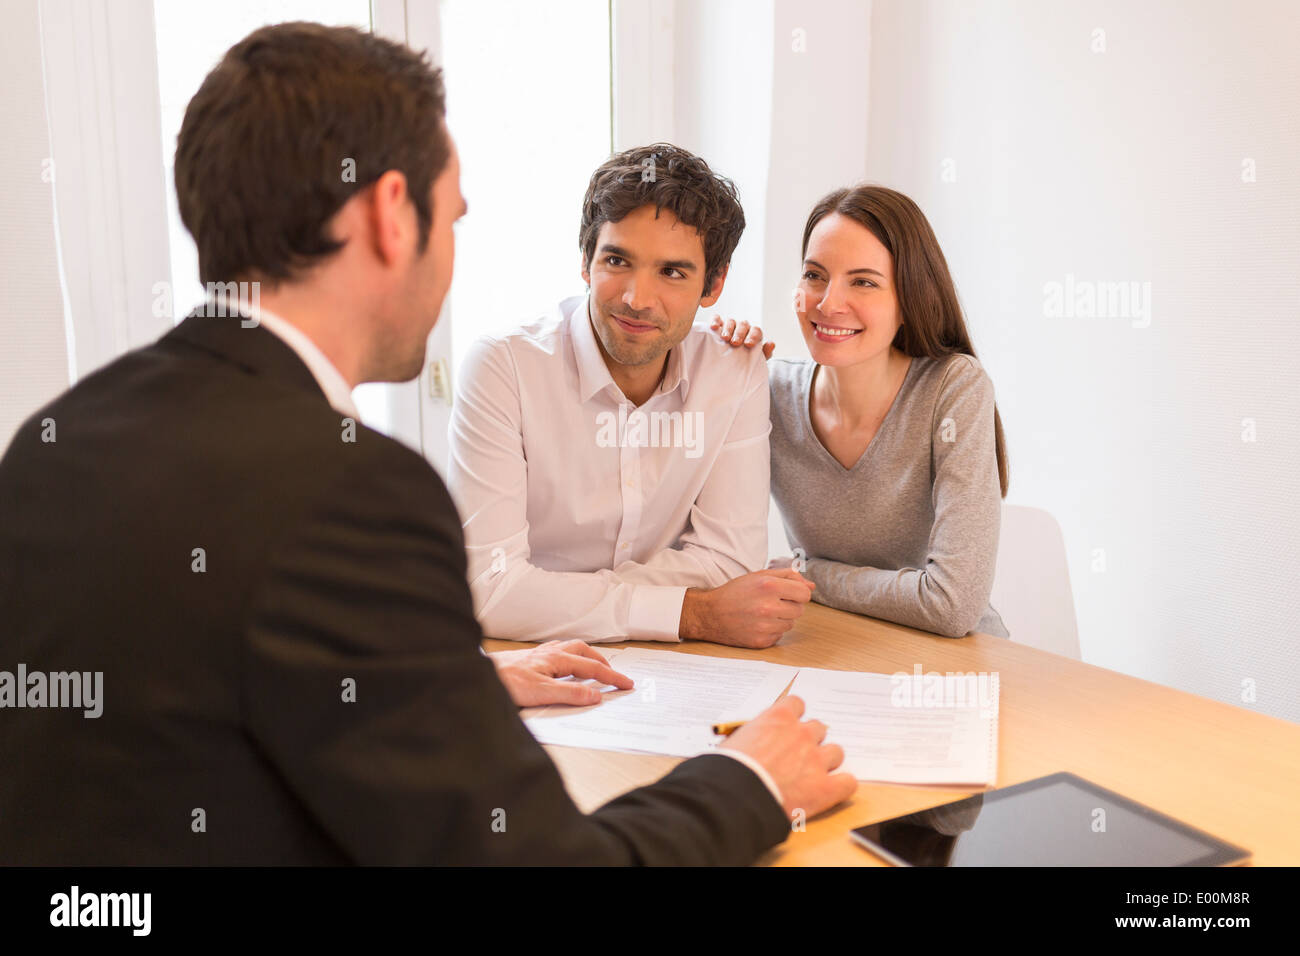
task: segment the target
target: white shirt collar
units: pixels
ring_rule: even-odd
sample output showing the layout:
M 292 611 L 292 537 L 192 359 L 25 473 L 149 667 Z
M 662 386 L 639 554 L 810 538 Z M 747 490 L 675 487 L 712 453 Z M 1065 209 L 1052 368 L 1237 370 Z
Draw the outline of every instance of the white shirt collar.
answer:
M 237 305 L 238 311 L 264 327 L 294 351 L 312 374 L 331 406 L 341 414 L 360 422 L 359 413 L 353 401 L 350 387 L 337 368 L 312 340 L 308 335 L 284 318 L 251 302 L 233 298 L 226 301 L 227 310 Z
M 590 298 L 589 294 L 563 300 L 559 306 L 561 314 L 568 317 L 574 348 L 579 380 L 579 396 L 583 403 L 604 388 L 617 387 L 607 366 L 592 326 Z M 654 394 L 666 394 L 681 385 L 683 401 L 688 397 L 689 380 L 684 368 L 682 351 L 687 347 L 684 341 L 668 351 L 665 373 Z

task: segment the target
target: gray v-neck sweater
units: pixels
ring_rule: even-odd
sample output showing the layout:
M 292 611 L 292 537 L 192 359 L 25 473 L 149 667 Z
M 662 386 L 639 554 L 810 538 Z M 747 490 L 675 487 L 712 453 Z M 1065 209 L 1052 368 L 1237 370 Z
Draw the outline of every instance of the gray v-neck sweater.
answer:
M 993 384 L 976 359 L 967 354 L 938 359 L 914 357 L 892 406 L 860 460 L 847 470 L 828 452 L 813 432 L 809 412 L 809 389 L 815 365 L 811 360 L 775 359 L 769 363 L 771 434 L 771 491 L 780 510 L 791 546 L 800 549 L 807 565 L 803 573 L 816 584 L 813 601 L 955 638 L 974 631 L 1005 637 L 1010 636 L 990 602 L 1000 527 L 1001 499 L 995 449 Z

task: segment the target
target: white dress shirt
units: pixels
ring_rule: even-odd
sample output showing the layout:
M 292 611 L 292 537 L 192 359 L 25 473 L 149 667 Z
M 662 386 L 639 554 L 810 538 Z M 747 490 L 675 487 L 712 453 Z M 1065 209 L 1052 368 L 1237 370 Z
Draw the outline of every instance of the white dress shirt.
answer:
M 769 399 L 766 364 L 759 349 L 733 349 L 701 325 L 669 352 L 664 376 L 653 396 L 637 409 L 613 381 L 589 320 L 589 299 L 586 295 L 565 300 L 550 315 L 509 334 L 478 339 L 464 362 L 450 426 L 449 486 L 463 519 L 470 584 L 477 616 L 488 636 L 539 641 L 565 637 L 597 642 L 630 639 L 676 641 L 686 588 L 719 586 L 734 577 L 766 567 L 769 490 Z M 763 782 L 779 805 L 784 802 L 778 785 L 758 760 L 733 749 L 713 751 L 746 764 Z
M 336 367 L 307 334 L 282 317 L 249 301 L 226 298 L 224 302 L 224 311 L 213 314 L 243 315 L 255 321 L 290 347 L 306 365 L 332 407 L 341 414 L 360 423 L 360 417 L 352 398 L 352 390 Z M 216 305 L 217 300 L 209 299 Z
M 471 589 L 478 618 L 487 636 L 538 641 L 564 637 L 590 641 L 677 640 L 684 592 L 689 587 L 710 588 L 765 566 L 770 467 L 767 369 L 760 349 L 733 349 L 704 326 L 694 326 L 670 353 L 658 390 L 638 409 L 611 378 L 589 319 L 587 295 L 566 300 L 548 316 L 506 335 L 481 337 L 464 360 L 450 426 L 449 486 L 463 519 Z

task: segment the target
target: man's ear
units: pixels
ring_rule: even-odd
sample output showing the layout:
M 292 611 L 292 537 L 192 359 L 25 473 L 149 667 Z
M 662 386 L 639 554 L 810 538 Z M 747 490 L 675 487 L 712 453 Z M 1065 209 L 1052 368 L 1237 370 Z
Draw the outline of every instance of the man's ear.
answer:
M 580 250 L 580 274 L 586 286 L 590 287 L 591 283 L 590 276 L 589 263 L 584 251 Z
M 706 308 L 711 307 L 721 295 L 726 277 L 729 269 L 729 263 L 724 265 L 718 276 L 714 281 L 711 287 L 700 300 L 700 308 Z
M 388 170 L 363 194 L 370 220 L 375 251 L 387 266 L 393 264 L 409 254 L 405 246 L 413 248 L 416 243 L 416 227 L 414 207 L 409 198 L 406 177 L 400 171 Z

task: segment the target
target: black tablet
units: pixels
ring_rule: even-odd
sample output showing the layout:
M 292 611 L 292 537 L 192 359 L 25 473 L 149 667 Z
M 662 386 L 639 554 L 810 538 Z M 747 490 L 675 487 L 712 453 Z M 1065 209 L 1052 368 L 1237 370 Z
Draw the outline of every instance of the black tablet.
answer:
M 885 860 L 902 866 L 1230 866 L 1248 861 L 1250 853 L 1077 776 L 1062 772 L 852 830 L 852 838 Z

